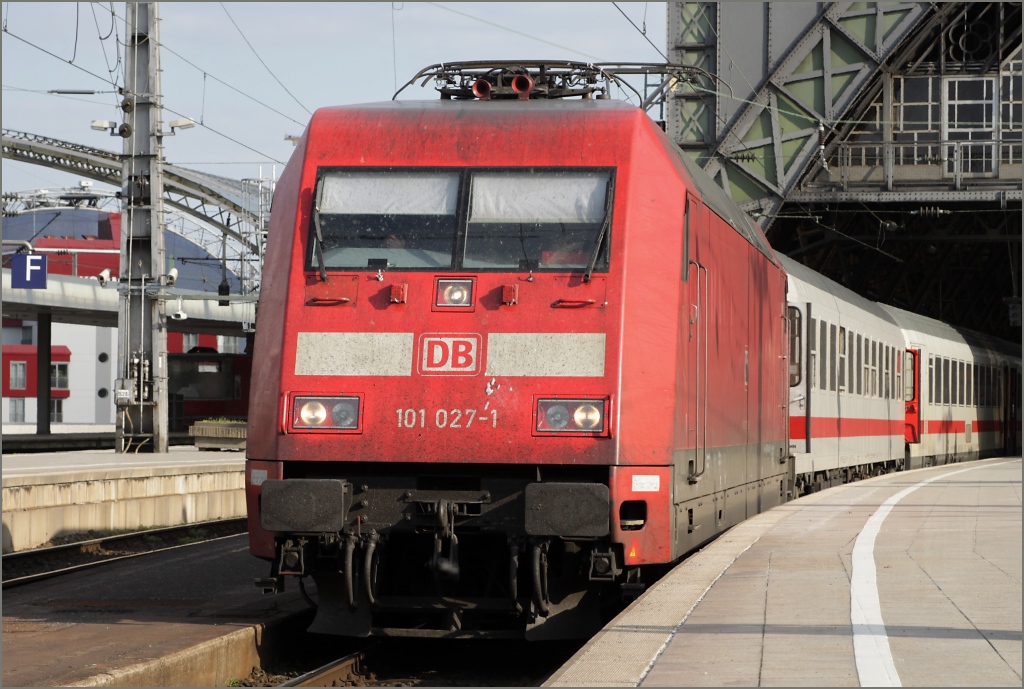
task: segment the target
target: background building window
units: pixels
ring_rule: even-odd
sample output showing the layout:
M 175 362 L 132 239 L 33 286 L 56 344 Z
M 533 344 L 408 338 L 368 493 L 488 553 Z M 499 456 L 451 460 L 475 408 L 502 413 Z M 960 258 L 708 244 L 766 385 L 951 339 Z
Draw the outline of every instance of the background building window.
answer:
M 16 361 L 10 362 L 10 388 L 13 390 L 22 390 L 26 389 L 26 375 L 27 367 L 26 362 Z
M 50 399 L 50 419 L 51 423 L 59 423 L 63 422 L 63 399 Z
M 60 390 L 64 390 L 68 389 L 68 363 L 52 363 L 50 369 L 50 385 L 51 389 Z
M 9 422 L 25 422 L 25 400 L 22 398 L 13 398 L 9 400 L 10 404 L 9 409 Z
M 217 335 L 217 349 L 219 353 L 236 354 L 244 353 L 245 345 L 246 341 L 244 337 L 229 336 Z

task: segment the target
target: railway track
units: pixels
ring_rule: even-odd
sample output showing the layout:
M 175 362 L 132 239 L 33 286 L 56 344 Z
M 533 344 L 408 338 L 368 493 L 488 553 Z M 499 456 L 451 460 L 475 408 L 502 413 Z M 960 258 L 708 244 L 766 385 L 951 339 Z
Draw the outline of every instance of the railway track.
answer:
M 366 656 L 365 648 L 349 654 L 279 685 L 285 687 L 316 687 L 339 686 L 351 686 L 357 681 L 362 682 L 365 678 L 365 673 L 362 666 Z
M 497 639 L 456 640 L 388 638 L 349 644 L 346 655 L 304 672 L 300 659 L 293 657 L 283 665 L 255 673 L 242 682 L 242 686 L 364 686 L 538 686 L 578 650 L 585 640 L 546 642 L 539 644 L 519 640 Z M 306 662 L 312 659 L 311 649 L 318 646 L 321 652 L 328 647 L 319 645 L 319 638 L 303 645 L 300 653 L 307 656 Z M 283 680 L 282 675 L 293 677 L 280 685 L 272 680 Z
M 6 589 L 137 556 L 236 535 L 247 531 L 247 523 L 245 518 L 223 520 L 155 529 L 6 554 L 2 556 L 2 588 Z

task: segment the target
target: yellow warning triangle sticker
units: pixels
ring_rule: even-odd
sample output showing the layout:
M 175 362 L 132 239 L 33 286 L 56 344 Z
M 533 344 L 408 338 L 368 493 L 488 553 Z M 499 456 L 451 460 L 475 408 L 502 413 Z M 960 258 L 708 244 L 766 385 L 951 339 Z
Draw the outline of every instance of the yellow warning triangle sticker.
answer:
M 630 558 L 634 558 L 637 557 L 635 546 L 631 549 L 629 556 Z

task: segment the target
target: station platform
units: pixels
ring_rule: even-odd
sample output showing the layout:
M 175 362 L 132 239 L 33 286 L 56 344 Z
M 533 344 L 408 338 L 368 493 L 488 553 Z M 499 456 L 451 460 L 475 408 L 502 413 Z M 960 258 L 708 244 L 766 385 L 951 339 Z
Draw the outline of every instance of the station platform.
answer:
M 200 451 L 191 446 L 171 447 L 167 454 L 117 454 L 112 450 L 17 454 L 5 454 L 2 459 L 2 543 L 4 553 L 40 546 L 61 535 L 91 531 L 107 532 L 177 525 L 245 516 L 244 452 Z
M 887 475 L 830 489 L 792 501 L 740 524 L 675 568 L 608 625 L 547 681 L 544 686 L 1022 686 L 1022 562 L 1021 459 L 1017 457 L 948 465 Z

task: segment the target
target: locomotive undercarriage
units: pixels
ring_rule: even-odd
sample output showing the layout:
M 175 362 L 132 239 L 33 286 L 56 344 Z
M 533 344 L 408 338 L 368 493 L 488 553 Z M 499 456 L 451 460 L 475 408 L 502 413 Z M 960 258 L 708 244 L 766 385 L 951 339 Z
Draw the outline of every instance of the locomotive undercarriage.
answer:
M 310 631 L 351 636 L 517 636 L 535 639 L 583 636 L 600 629 L 603 609 L 619 601 L 623 592 L 635 590 L 639 572 L 624 570 L 622 549 L 609 541 L 608 467 L 488 467 L 476 474 L 462 475 L 444 466 L 359 465 L 344 479 L 311 462 L 289 467 L 284 480 L 264 482 L 261 503 L 261 523 L 275 534 L 276 550 L 270 578 L 256 582 L 267 591 L 281 591 L 286 577 L 311 577 L 316 585 L 317 615 Z

